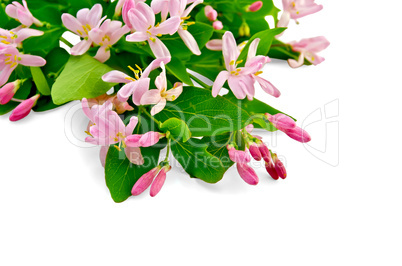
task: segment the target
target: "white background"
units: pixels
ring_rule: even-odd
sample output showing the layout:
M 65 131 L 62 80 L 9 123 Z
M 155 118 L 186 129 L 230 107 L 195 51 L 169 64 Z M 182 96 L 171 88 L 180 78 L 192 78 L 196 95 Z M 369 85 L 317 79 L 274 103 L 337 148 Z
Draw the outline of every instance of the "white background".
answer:
M 372 1 L 320 0 L 325 10 L 300 20 L 300 25 L 291 24 L 283 39 L 287 41 L 316 36 L 325 35 L 331 42 L 331 46 L 323 54 L 327 60 L 317 67 L 305 67 L 295 70 L 282 63 L 271 63 L 266 69 L 265 76 L 283 92 L 279 100 L 259 93 L 266 102 L 297 117 L 314 138 L 308 147 L 281 135 L 273 138 L 267 133 L 264 138 L 286 162 L 288 173 L 287 180 L 272 181 L 263 168 L 257 170 L 260 177 L 260 185 L 253 187 L 245 184 L 233 168 L 219 184 L 211 185 L 190 178 L 179 169 L 170 172 L 164 187 L 157 197 L 151 198 L 147 193 L 119 204 L 113 202 L 105 185 L 103 171 L 98 159 L 98 148 L 80 148 L 70 142 L 64 131 L 75 132 L 78 138 L 84 137 L 86 122 L 82 113 L 76 112 L 73 124 L 65 123 L 65 117 L 77 103 L 72 103 L 52 112 L 32 114 L 22 122 L 10 123 L 7 116 L 0 117 L 1 150 L 0 155 L 0 265 L 269 265 L 402 265 L 401 249 L 402 228 L 401 207 L 402 203 L 400 161 L 400 100 L 401 24 L 400 14 L 402 6 L 401 1 Z M 339 100 L 339 116 L 323 120 L 311 124 L 312 114 L 330 102 L 328 113 L 336 113 Z M 319 155 L 312 148 L 323 150 L 327 143 L 327 150 Z

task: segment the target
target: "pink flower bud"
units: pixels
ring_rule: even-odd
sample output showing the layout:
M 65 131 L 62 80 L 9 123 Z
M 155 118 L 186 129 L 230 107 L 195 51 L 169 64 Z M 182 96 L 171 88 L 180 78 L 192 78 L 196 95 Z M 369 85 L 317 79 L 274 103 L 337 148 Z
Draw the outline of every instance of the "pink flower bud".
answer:
M 155 176 L 159 171 L 161 168 L 162 167 L 158 166 L 154 168 L 140 177 L 133 187 L 131 192 L 133 196 L 135 196 L 139 195 L 147 189 L 151 184 Z
M 256 173 L 253 168 L 252 169 L 249 165 L 245 164 L 238 163 L 237 165 L 237 169 L 239 174 L 244 181 L 248 184 L 253 185 L 257 185 L 259 181 L 259 179 Z
M 161 189 L 165 181 L 166 177 L 166 173 L 171 170 L 171 166 L 167 165 L 168 166 L 164 166 L 157 176 L 152 184 L 150 192 L 151 197 L 153 197 L 157 195 Z
M 256 12 L 260 10 L 262 8 L 263 4 L 263 2 L 261 1 L 257 1 L 255 2 L 248 7 L 248 11 L 252 12 Z
M 278 129 L 282 131 L 287 129 L 291 129 L 296 127 L 296 124 L 294 120 L 288 116 L 284 114 L 280 113 L 273 115 L 271 115 L 267 113 L 266 116 L 269 121 Z
M 278 176 L 284 179 L 286 178 L 287 174 L 285 167 L 281 161 L 278 158 L 276 154 L 274 154 L 274 158 L 275 170 Z
M 285 130 L 284 133 L 285 133 L 291 138 L 297 141 L 304 143 L 311 141 L 311 137 L 310 136 L 306 131 L 299 127 L 296 127 L 296 128 Z
M 0 91 L 0 104 L 2 104 L 3 105 L 8 103 L 14 96 L 17 91 L 20 87 L 20 81 L 19 80 L 12 82 L 8 83 L 1 88 Z
M 36 103 L 40 96 L 39 94 L 36 95 L 20 103 L 13 111 L 9 118 L 10 121 L 14 122 L 22 119 L 28 115 L 33 107 L 37 104 Z
M 222 40 L 217 39 L 213 39 L 209 41 L 206 44 L 207 49 L 214 51 L 222 51 Z
M 232 161 L 234 162 L 243 164 L 247 163 L 251 161 L 251 157 L 250 156 L 246 151 L 236 150 L 233 145 L 228 145 L 227 148 L 229 152 L 229 156 Z
M 253 124 L 250 124 L 245 127 L 245 128 L 247 132 L 251 134 L 252 130 L 253 132 L 254 126 Z
M 29 27 L 33 24 L 34 24 L 39 27 L 42 27 L 43 25 L 39 20 L 35 18 L 29 10 L 27 4 L 26 0 L 22 0 L 23 5 L 15 1 L 10 4 L 6 6 L 5 11 L 8 16 L 13 18 L 17 20 L 22 24 L 28 27 Z
M 217 20 L 218 21 L 213 22 L 213 25 L 212 25 L 215 30 L 219 30 L 223 29 L 223 25 L 222 22 Z
M 218 15 L 217 11 L 213 9 L 209 4 L 208 6 L 206 6 L 204 10 L 205 12 L 206 17 L 211 21 L 215 21 L 216 20 Z
M 278 173 L 276 171 L 275 166 L 271 160 L 270 162 L 266 162 L 265 165 L 267 171 L 274 180 L 278 180 L 279 178 Z
M 262 158 L 262 156 L 258 146 L 256 143 L 250 143 L 249 146 L 249 151 L 251 155 L 256 161 L 260 161 Z
M 135 8 L 135 1 L 133 0 L 125 0 L 122 9 L 122 15 L 124 23 L 132 30 L 134 29 L 134 28 L 130 21 L 128 17 L 128 12 L 133 9 Z M 121 2 L 120 0 L 119 3 Z
M 262 143 L 258 145 L 259 150 L 265 162 L 270 162 L 271 160 L 271 155 L 269 150 L 267 146 L 263 143 Z
M 158 132 L 151 131 L 142 135 L 142 136 L 139 141 L 139 145 L 142 147 L 149 147 L 154 145 L 159 142 L 159 139 L 165 136 L 164 135 Z

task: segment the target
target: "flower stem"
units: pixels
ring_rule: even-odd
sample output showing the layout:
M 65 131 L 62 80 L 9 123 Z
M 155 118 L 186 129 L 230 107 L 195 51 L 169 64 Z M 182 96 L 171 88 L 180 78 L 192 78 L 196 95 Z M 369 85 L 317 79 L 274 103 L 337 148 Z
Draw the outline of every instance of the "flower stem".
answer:
M 199 79 L 193 75 L 189 73 L 190 78 L 194 80 L 195 81 L 204 88 L 207 89 L 211 87 L 212 86 L 210 86 L 203 82 Z
M 158 126 L 158 128 L 161 124 L 161 122 L 156 119 L 143 107 L 141 107 L 140 110 L 144 113 L 155 122 Z
M 73 44 L 72 44 L 67 40 L 63 37 L 60 37 L 59 41 L 60 40 L 61 41 L 69 47 L 72 48 L 73 46 Z

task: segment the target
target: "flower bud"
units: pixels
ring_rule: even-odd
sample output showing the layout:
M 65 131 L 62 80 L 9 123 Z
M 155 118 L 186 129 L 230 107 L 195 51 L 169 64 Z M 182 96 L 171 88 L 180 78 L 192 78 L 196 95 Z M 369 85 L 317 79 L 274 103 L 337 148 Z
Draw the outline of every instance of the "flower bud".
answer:
M 217 20 L 217 21 L 214 22 L 213 25 L 212 25 L 215 30 L 219 30 L 223 29 L 223 26 L 222 22 Z
M 227 148 L 229 152 L 229 156 L 232 161 L 238 163 L 244 164 L 250 162 L 251 160 L 250 156 L 246 151 L 236 150 L 233 145 L 228 145 Z
M 150 192 L 151 197 L 153 197 L 157 195 L 161 189 L 165 181 L 166 177 L 166 173 L 171 170 L 171 166 L 169 165 L 165 165 L 156 177 L 153 183 L 152 184 Z
M 279 178 L 278 173 L 276 171 L 275 166 L 272 161 L 268 161 L 270 162 L 266 162 L 265 165 L 267 171 L 274 180 L 278 180 Z
M 154 145 L 160 141 L 158 140 L 166 135 L 154 131 L 150 131 L 142 135 L 142 136 L 139 141 L 139 145 L 142 147 L 149 147 Z
M 250 36 L 250 29 L 247 23 L 246 22 L 242 22 L 244 23 L 240 26 L 239 31 L 239 35 L 240 37 L 247 36 L 247 37 Z
M 257 1 L 255 2 L 248 7 L 247 11 L 251 12 L 255 12 L 259 11 L 262 7 L 263 6 L 263 2 L 261 1 Z
M 9 118 L 10 121 L 14 122 L 20 120 L 24 118 L 29 114 L 31 110 L 36 104 L 40 96 L 39 94 L 36 95 L 20 103 L 12 112 Z
M 8 103 L 14 96 L 17 91 L 20 87 L 21 82 L 18 80 L 16 80 L 16 81 L 8 83 L 1 88 L 0 91 L 0 104 L 2 104 L 3 105 Z
M 237 169 L 239 174 L 244 181 L 248 184 L 253 185 L 257 185 L 259 181 L 259 179 L 256 173 L 253 168 L 246 164 L 237 163 Z
M 261 153 L 257 144 L 252 142 L 253 143 L 249 143 L 249 151 L 251 155 L 256 161 L 260 161 L 262 158 L 262 157 Z
M 205 12 L 205 14 L 209 21 L 214 21 L 216 20 L 218 15 L 217 11 L 213 9 L 209 4 L 208 6 L 206 6 L 204 10 Z
M 261 154 L 261 155 L 265 162 L 270 162 L 271 160 L 271 155 L 269 150 L 267 146 L 263 143 L 262 143 L 258 145 L 259 150 Z
M 273 158 L 275 166 L 275 170 L 279 177 L 282 177 L 280 178 L 285 179 L 287 175 L 287 173 L 285 167 L 281 161 L 278 158 L 276 154 L 274 154 Z
M 222 51 L 222 40 L 217 39 L 213 39 L 209 41 L 206 44 L 207 49 L 214 51 Z
M 267 113 L 268 114 L 265 114 L 268 120 L 278 129 L 282 131 L 286 130 L 287 129 L 291 129 L 296 127 L 296 124 L 294 120 L 288 116 L 284 114 L 280 113 L 273 115 L 271 115 Z
M 296 128 L 285 130 L 284 133 L 286 134 L 291 138 L 297 141 L 304 143 L 311 141 L 311 137 L 310 136 L 306 131 L 299 127 L 294 127 Z
M 140 177 L 133 187 L 131 192 L 133 196 L 135 196 L 139 195 L 147 189 L 151 184 L 155 176 L 159 171 L 161 168 L 162 167 L 158 166 L 154 168 Z

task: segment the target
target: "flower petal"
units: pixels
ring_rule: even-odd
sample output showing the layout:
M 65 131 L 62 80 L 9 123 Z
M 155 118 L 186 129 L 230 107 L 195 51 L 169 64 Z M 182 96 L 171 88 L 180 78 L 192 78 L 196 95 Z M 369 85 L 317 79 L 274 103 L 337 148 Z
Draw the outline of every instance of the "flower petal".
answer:
M 102 76 L 102 80 L 106 82 L 115 83 L 128 83 L 132 81 L 128 80 L 131 78 L 126 74 L 120 71 L 114 70 L 112 71 L 111 71 Z
M 127 147 L 126 146 L 125 151 L 126 156 L 130 162 L 136 165 L 143 165 L 144 163 L 144 159 L 141 153 L 141 151 L 139 147 Z
M 143 96 L 141 100 L 141 105 L 144 105 L 157 104 L 161 99 L 160 91 L 156 89 L 152 89 L 152 90 L 147 91 Z
M 190 50 L 193 54 L 198 55 L 202 54 L 195 39 L 187 30 L 180 29 L 179 28 L 178 33 L 185 44 Z
M 20 54 L 19 56 L 21 59 L 19 62 L 19 64 L 26 66 L 35 66 L 40 67 L 45 65 L 46 64 L 46 60 L 39 56 L 36 56 L 24 54 Z
M 154 54 L 156 58 L 162 58 L 171 57 L 170 53 L 168 49 L 163 43 L 161 40 L 155 37 L 153 42 L 149 40 L 148 42 L 152 51 Z
M 219 94 L 219 92 L 225 83 L 228 79 L 230 75 L 228 71 L 221 71 L 218 75 L 215 81 L 214 82 L 212 90 L 212 96 L 215 97 Z
M 74 55 L 82 55 L 88 51 L 92 44 L 92 41 L 90 40 L 83 40 L 78 43 L 79 44 L 74 45 L 71 49 L 71 54 Z
M 153 116 L 158 113 L 162 111 L 166 105 L 166 100 L 165 98 L 161 98 L 161 99 L 151 110 L 151 115 Z

